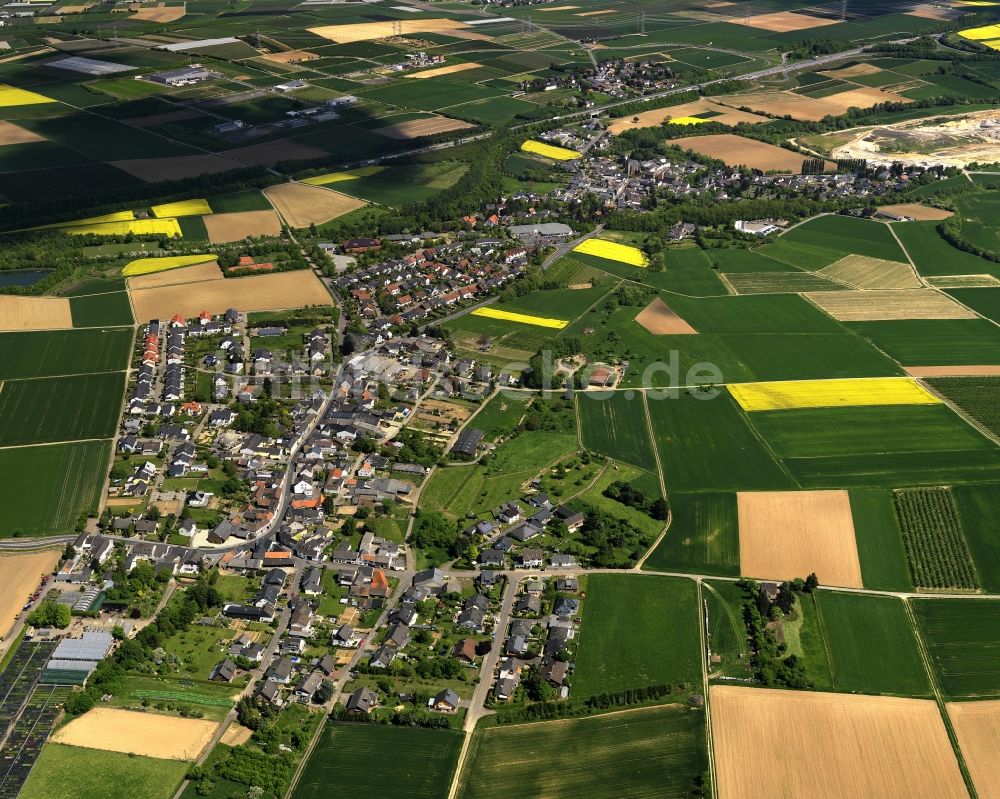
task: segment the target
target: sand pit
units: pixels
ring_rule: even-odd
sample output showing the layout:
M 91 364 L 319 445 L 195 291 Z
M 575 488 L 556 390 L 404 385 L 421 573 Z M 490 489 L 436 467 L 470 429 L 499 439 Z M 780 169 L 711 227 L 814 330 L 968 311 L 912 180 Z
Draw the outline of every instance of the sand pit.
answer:
M 286 223 L 292 228 L 304 228 L 312 224 L 322 224 L 366 205 L 364 201 L 327 189 L 298 183 L 285 183 L 269 187 L 264 192 Z
M 225 151 L 225 156 L 245 164 L 273 166 L 282 161 L 309 160 L 324 157 L 329 154 L 318 148 L 287 140 L 278 140 L 270 142 Z
M 954 212 L 917 203 L 905 203 L 880 206 L 877 211 L 881 212 L 911 217 L 916 221 L 940 221 L 948 218 L 952 216 Z
M 220 742 L 225 745 L 230 746 L 238 746 L 247 743 L 253 735 L 253 730 L 244 727 L 234 720 L 226 730 L 221 737 Z
M 184 283 L 139 290 L 129 288 L 136 319 L 168 319 L 177 314 L 191 318 L 206 309 L 210 314 L 219 314 L 230 308 L 236 308 L 242 312 L 289 309 L 313 305 L 332 305 L 332 300 L 321 282 L 309 269 L 289 272 L 207 281 L 192 284 Z
M 1000 376 L 1000 365 L 950 365 L 948 366 L 916 366 L 904 367 L 905 372 L 910 376 L 919 378 L 952 377 Z
M 731 134 L 702 135 L 670 140 L 670 144 L 721 160 L 729 166 L 745 166 L 765 172 L 783 172 L 800 175 L 806 156 L 777 146 Z M 824 167 L 828 171 L 834 171 L 837 165 L 827 160 Z
M 310 33 L 340 44 L 374 40 L 398 36 L 404 36 L 421 33 L 447 33 L 465 28 L 465 22 L 441 18 L 430 18 L 415 20 L 391 20 L 375 22 L 321 26 L 307 29 Z
M 430 78 L 457 73 L 480 68 L 480 64 L 473 62 L 464 62 L 431 69 L 405 75 L 404 78 L 417 79 L 423 79 Z
M 696 330 L 670 308 L 661 298 L 657 297 L 651 302 L 635 317 L 635 321 L 649 332 L 655 335 L 661 335 L 678 334 L 682 335 L 697 334 Z
M 826 116 L 840 116 L 850 107 L 867 108 L 882 102 L 891 102 L 910 103 L 911 99 L 875 88 L 865 87 L 842 92 L 821 99 L 813 98 L 787 91 L 763 91 L 737 95 L 728 95 L 716 97 L 717 102 L 737 108 L 747 107 L 754 111 L 777 117 L 790 116 L 795 119 L 803 121 L 817 121 Z
M 54 298 L 0 295 L 0 331 L 52 329 L 68 329 L 73 327 L 69 300 L 65 298 Z
M 768 797 L 807 797 L 818 799 L 966 799 L 968 794 L 936 702 L 925 700 L 713 685 L 708 689 L 719 799 L 742 799 Z
M 45 141 L 45 138 L 35 133 L 10 122 L 0 120 L 0 146 Z
M 997 767 L 997 754 L 1000 750 L 1000 700 L 948 703 L 946 707 L 979 799 L 1000 799 L 1000 771 Z
M 262 59 L 277 64 L 290 64 L 317 60 L 321 57 L 317 54 L 306 50 L 299 49 L 284 52 L 267 54 L 262 56 Z
M 729 22 L 772 32 L 789 32 L 815 28 L 836 24 L 840 20 L 812 16 L 794 12 L 775 12 L 748 16 L 729 17 Z
M 372 132 L 389 138 L 405 140 L 476 127 L 470 123 L 441 116 L 416 119 L 374 129 Z
M 857 255 L 849 255 L 815 273 L 854 288 L 867 290 L 920 288 L 922 284 L 911 266 L 901 263 Z
M 270 210 L 259 211 L 216 214 L 202 216 L 211 243 L 222 243 L 238 241 L 251 236 L 278 236 L 281 232 L 281 225 L 276 213 Z
M 865 62 L 853 64 L 834 69 L 819 71 L 818 74 L 831 78 L 846 79 L 853 77 L 865 76 L 882 72 L 881 68 L 873 64 Z
M 814 491 L 738 492 L 738 507 L 741 575 L 758 579 L 787 580 L 815 572 L 821 584 L 842 587 L 862 588 L 862 579 L 848 492 L 840 490 Z
M 196 111 L 188 110 L 178 110 L 159 114 L 149 115 L 125 120 L 127 123 L 139 127 L 153 127 L 164 124 L 195 119 L 204 116 Z
M 976 319 L 976 314 L 946 295 L 933 289 L 906 289 L 896 291 L 888 290 L 807 292 L 804 296 L 838 321 L 873 321 L 919 319 L 925 320 L 938 319 Z
M 223 280 L 224 277 L 216 262 L 212 261 L 194 266 L 184 267 L 128 278 L 128 287 L 132 290 L 139 290 L 164 286 L 200 282 L 208 280 Z
M 110 708 L 98 707 L 73 720 L 53 735 L 51 741 L 64 744 L 173 760 L 195 760 L 210 741 L 218 726 L 217 722 Z
M 4 637 L 14 624 L 17 616 L 38 585 L 42 576 L 51 573 L 60 559 L 61 552 L 57 550 L 47 550 L 35 553 L 4 556 L 0 557 L 0 585 L 4 586 L 0 594 L 0 637 Z
M 122 160 L 109 162 L 114 166 L 146 182 L 155 182 L 199 176 L 205 174 L 213 174 L 240 168 L 246 165 L 215 155 L 198 155 L 158 158 Z
M 629 130 L 659 126 L 667 120 L 704 114 L 710 112 L 718 115 L 710 117 L 710 121 L 728 125 L 735 125 L 743 122 L 751 124 L 767 122 L 768 118 L 737 110 L 706 99 L 701 99 L 690 103 L 647 111 L 632 115 L 611 120 L 608 129 L 611 134 L 616 135 Z

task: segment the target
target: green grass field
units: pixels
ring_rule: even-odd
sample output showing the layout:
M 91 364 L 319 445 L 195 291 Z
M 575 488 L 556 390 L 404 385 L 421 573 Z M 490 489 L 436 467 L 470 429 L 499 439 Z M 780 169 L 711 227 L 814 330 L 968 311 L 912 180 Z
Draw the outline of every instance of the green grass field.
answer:
M 54 376 L 58 375 L 121 370 L 127 366 L 132 336 L 131 330 L 92 330 L 76 331 L 55 331 L 13 332 L 0 334 L 0 380 Z
M 997 534 L 997 519 L 1000 519 L 1000 487 L 993 485 L 974 486 L 970 485 L 953 486 L 952 492 L 959 514 L 962 530 L 984 590 L 993 593 L 1000 593 L 1000 538 Z
M 849 327 L 862 335 L 904 366 L 1000 364 L 1000 329 L 990 322 L 982 319 L 964 319 L 960 320 L 914 320 L 849 323 Z
M 366 724 L 328 723 L 304 768 L 292 795 L 293 799 L 317 799 L 336 796 L 346 799 L 369 799 L 376 796 L 392 796 L 404 799 L 446 799 L 462 745 L 463 736 L 459 732 Z M 351 774 L 350 779 L 343 779 L 346 772 Z
M 973 599 L 921 599 L 913 600 L 912 604 L 922 636 L 942 690 L 948 697 L 1000 697 L 1000 601 Z
M 892 495 L 890 489 L 853 489 L 849 493 L 863 583 L 866 588 L 880 590 L 911 591 L 913 587 L 906 563 L 905 556 L 892 502 Z
M 667 683 L 675 685 L 685 683 L 701 692 L 701 664 L 698 609 L 694 582 L 683 578 L 649 576 L 595 574 L 589 576 L 579 643 L 578 658 L 573 681 L 573 696 L 583 698 L 605 692 Z
M 736 498 L 734 493 L 715 493 L 689 494 L 680 493 L 669 495 L 672 519 L 668 533 L 642 566 L 645 570 L 666 571 L 735 576 L 739 575 L 739 542 Z
M 695 778 L 707 769 L 703 712 L 676 706 L 668 706 L 606 714 L 587 718 L 485 728 L 475 731 L 458 789 L 462 799 L 501 799 L 510 795 L 512 785 L 525 796 L 595 799 L 611 796 L 668 799 L 691 796 Z
M 613 393 L 596 395 L 581 393 L 577 398 L 583 442 L 588 449 L 608 455 L 617 460 L 627 462 L 645 469 L 656 471 L 656 461 L 650 437 L 642 395 L 618 391 Z
M 0 473 L 5 477 L 0 483 L 0 506 L 5 510 L 0 516 L 0 537 L 10 537 L 20 530 L 22 535 L 41 535 L 72 532 L 80 512 L 96 511 L 104 475 L 110 456 L 110 442 L 80 442 L 60 445 L 0 449 Z
M 78 328 L 107 327 L 119 325 L 132 325 L 134 321 L 128 294 L 125 290 L 103 294 L 97 294 L 70 298 L 71 313 L 74 327 Z
M 790 476 L 784 472 L 761 440 L 756 436 L 744 415 L 726 391 L 713 399 L 700 399 L 684 392 L 679 399 L 649 400 L 649 408 L 668 494 L 674 491 L 758 490 L 792 488 L 794 484 Z
M 937 230 L 938 222 L 928 221 L 926 222 L 912 222 L 894 225 L 894 229 L 905 247 L 920 274 L 927 276 L 942 275 L 993 273 L 998 270 L 997 264 L 951 246 L 940 235 Z
M 48 378 L 5 382 L 0 390 L 0 445 L 9 446 L 97 438 L 110 438 L 116 430 L 125 381 L 123 373 L 109 372 L 58 378 Z
M 828 249 L 832 252 L 843 254 L 851 253 L 906 263 L 906 259 L 886 224 L 845 216 L 829 215 L 816 218 L 796 227 L 781 237 L 780 242 L 801 244 Z
M 52 743 L 46 743 L 19 795 L 20 799 L 105 799 L 112 796 L 140 796 L 144 799 L 170 799 L 180 784 L 190 764 L 180 761 L 164 760 Z
M 718 656 L 719 662 L 709 663 L 709 678 L 728 677 L 751 678 L 747 632 L 741 609 L 743 598 L 743 591 L 732 582 L 704 581 L 702 585 L 702 597 L 706 604 L 708 641 L 712 656 Z
M 890 376 L 903 374 L 900 367 L 860 336 L 848 334 L 744 334 L 720 334 L 718 338 L 748 369 L 757 381 Z M 735 382 L 726 374 L 727 382 Z
M 915 636 L 902 601 L 894 597 L 854 594 L 832 591 L 816 592 L 821 627 L 831 665 L 834 689 L 838 691 L 916 696 L 930 696 L 931 687 L 920 656 Z
M 529 403 L 530 398 L 520 395 L 510 395 L 498 394 L 485 405 L 476 415 L 475 419 L 472 423 L 472 427 L 483 430 L 485 437 L 490 440 L 494 440 L 499 437 L 509 435 L 521 420 Z

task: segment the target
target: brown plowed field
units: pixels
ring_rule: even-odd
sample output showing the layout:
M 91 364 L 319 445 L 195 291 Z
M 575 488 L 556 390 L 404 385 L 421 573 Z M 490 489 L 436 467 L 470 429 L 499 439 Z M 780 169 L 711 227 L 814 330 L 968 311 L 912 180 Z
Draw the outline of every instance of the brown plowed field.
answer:
M 243 147 L 225 151 L 227 157 L 247 164 L 271 166 L 283 161 L 316 159 L 328 155 L 324 150 L 288 140 L 277 140 L 272 142 Z
M 655 335 L 680 334 L 697 334 L 696 330 L 667 305 L 663 300 L 658 297 L 651 302 L 635 317 L 635 321 L 649 332 Z
M 745 138 L 734 134 L 716 134 L 701 136 L 693 136 L 670 140 L 669 143 L 722 161 L 731 166 L 745 166 L 767 172 L 779 171 L 794 174 L 801 173 L 803 163 L 807 156 L 768 143 Z M 833 162 L 825 161 L 825 170 L 832 171 L 837 167 Z
M 719 799 L 778 799 L 784 797 L 808 797 L 814 799 L 967 799 L 968 794 L 936 702 L 927 700 L 712 685 L 708 690 Z
M 134 159 L 109 162 L 114 166 L 146 182 L 153 182 L 199 176 L 205 174 L 213 174 L 241 168 L 244 164 L 211 154 L 183 156 L 161 158 Z
M 905 372 L 910 376 L 919 378 L 950 377 L 1000 376 L 1000 365 L 953 365 L 951 366 L 916 366 L 904 367 Z
M 0 593 L 0 637 L 5 636 L 14 624 L 18 614 L 33 592 L 38 587 L 41 577 L 52 572 L 60 558 L 60 550 L 46 550 L 42 552 L 4 556 L 0 557 L 0 585 L 3 589 Z
M 979 799 L 1000 799 L 1000 770 L 997 759 L 1000 748 L 1000 700 L 949 703 L 946 707 Z
M 0 120 L 0 146 L 5 145 L 29 143 L 45 141 L 45 138 L 35 133 L 10 122 Z
M 842 490 L 813 491 L 738 492 L 738 505 L 740 560 L 740 572 L 744 576 L 760 579 L 786 580 L 815 573 L 822 584 L 843 587 L 862 588 L 862 578 L 848 493 Z

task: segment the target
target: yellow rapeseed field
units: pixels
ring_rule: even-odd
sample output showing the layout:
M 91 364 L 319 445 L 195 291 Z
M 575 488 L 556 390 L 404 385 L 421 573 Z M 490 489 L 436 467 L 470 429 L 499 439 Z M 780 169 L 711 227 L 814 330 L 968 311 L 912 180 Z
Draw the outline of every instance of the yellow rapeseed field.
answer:
M 215 260 L 215 255 L 189 255 L 143 258 L 132 261 L 123 268 L 122 274 L 127 277 L 131 277 L 155 273 L 178 268 L 209 262 Z
M 648 259 L 642 251 L 632 246 L 597 238 L 592 238 L 584 241 L 574 248 L 574 252 L 578 252 L 639 267 L 647 267 L 649 263 Z
M 843 379 L 765 382 L 728 385 L 729 391 L 743 409 L 747 412 L 810 408 L 863 406 L 939 404 L 940 400 L 911 378 L 876 378 L 872 379 Z
M 527 140 L 521 146 L 521 150 L 527 152 L 539 155 L 556 160 L 571 160 L 582 157 L 580 153 L 570 149 L 548 144 L 534 140 Z
M 205 199 L 191 199 L 187 200 L 151 206 L 154 216 L 158 218 L 181 217 L 212 214 L 213 210 Z
M 710 120 L 692 116 L 682 116 L 680 117 L 672 118 L 668 120 L 668 124 L 681 125 L 695 125 L 704 123 Z
M 570 323 L 564 320 L 542 317 L 503 310 L 492 307 L 484 307 L 472 311 L 470 315 L 544 327 L 556 329 L 563 329 Z
M 1000 23 L 986 26 L 968 29 L 959 32 L 959 36 L 973 41 L 997 39 L 1000 38 Z
M 385 166 L 373 165 L 345 171 L 326 173 L 301 180 L 300 182 L 308 185 L 321 186 L 342 182 L 354 180 L 376 174 L 384 170 Z
M 86 225 L 76 225 L 62 228 L 65 233 L 77 235 L 125 235 L 131 233 L 137 235 L 156 235 L 181 236 L 182 232 L 176 218 L 167 218 L 165 219 L 149 219 L 126 221 L 116 221 L 104 222 Z
M 53 99 L 31 91 L 2 84 L 0 84 L 0 107 L 7 107 L 38 104 L 52 103 L 57 102 Z
M 134 220 L 135 216 L 133 211 L 129 210 L 110 213 L 98 216 L 92 217 L 66 222 L 55 223 L 29 228 L 29 230 L 41 230 L 74 227 L 109 222 L 120 222 Z

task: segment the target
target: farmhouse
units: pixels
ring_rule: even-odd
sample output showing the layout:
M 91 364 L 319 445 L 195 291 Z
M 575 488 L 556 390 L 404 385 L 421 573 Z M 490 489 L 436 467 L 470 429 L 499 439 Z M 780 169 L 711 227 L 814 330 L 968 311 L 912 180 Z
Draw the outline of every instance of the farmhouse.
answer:
M 474 458 L 484 436 L 484 432 L 478 429 L 470 428 L 462 431 L 452 448 L 451 453 L 461 455 L 470 458 Z

